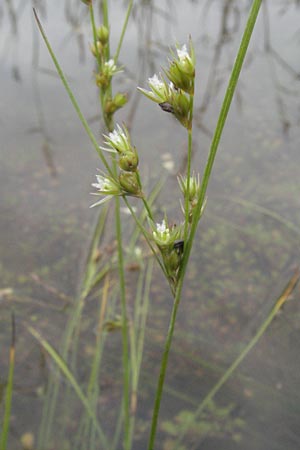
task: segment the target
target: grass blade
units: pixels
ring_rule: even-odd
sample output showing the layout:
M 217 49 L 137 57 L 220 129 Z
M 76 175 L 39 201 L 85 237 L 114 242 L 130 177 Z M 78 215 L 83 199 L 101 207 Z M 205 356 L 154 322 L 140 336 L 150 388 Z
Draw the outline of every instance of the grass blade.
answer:
M 13 384 L 15 361 L 15 321 L 14 314 L 12 314 L 11 322 L 12 326 L 12 330 L 11 343 L 9 355 L 9 368 L 8 379 L 7 383 L 5 400 L 4 411 L 4 416 L 2 429 L 0 439 L 0 450 L 6 450 L 7 446 L 7 440 L 9 431 L 11 411 L 12 400 L 13 388 Z
M 100 148 L 96 138 L 95 137 L 84 116 L 69 85 L 61 67 L 57 59 L 48 39 L 39 19 L 36 11 L 33 7 L 33 12 L 39 29 L 53 62 L 55 66 L 59 76 L 67 92 L 77 114 L 86 132 L 99 156 L 102 162 L 109 174 L 113 177 L 113 174 L 110 167 L 105 158 L 101 149 Z
M 108 444 L 107 439 L 93 411 L 87 398 L 80 387 L 75 378 L 66 364 L 59 354 L 56 351 L 36 330 L 29 326 L 28 330 L 32 335 L 42 346 L 47 352 L 60 370 L 63 374 L 72 387 L 83 405 L 87 413 L 90 417 L 97 431 L 102 444 L 105 449 L 109 448 Z

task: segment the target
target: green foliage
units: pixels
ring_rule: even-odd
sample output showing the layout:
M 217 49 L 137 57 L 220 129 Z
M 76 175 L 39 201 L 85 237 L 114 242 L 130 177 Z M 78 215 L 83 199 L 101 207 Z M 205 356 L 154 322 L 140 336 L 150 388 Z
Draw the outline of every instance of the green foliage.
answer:
M 175 447 L 176 439 L 188 425 L 185 442 L 196 442 L 202 438 L 207 437 L 212 437 L 221 438 L 225 436 L 230 438 L 236 442 L 240 441 L 242 436 L 241 433 L 245 424 L 244 420 L 238 417 L 233 417 L 233 412 L 236 405 L 230 404 L 223 406 L 219 406 L 212 400 L 201 414 L 202 415 L 197 416 L 192 412 L 187 410 L 183 410 L 179 413 L 171 420 L 165 421 L 161 423 L 161 429 L 169 436 L 164 442 L 163 450 L 174 449 Z M 175 448 L 178 450 L 190 448 L 186 445 L 184 446 L 180 445 Z

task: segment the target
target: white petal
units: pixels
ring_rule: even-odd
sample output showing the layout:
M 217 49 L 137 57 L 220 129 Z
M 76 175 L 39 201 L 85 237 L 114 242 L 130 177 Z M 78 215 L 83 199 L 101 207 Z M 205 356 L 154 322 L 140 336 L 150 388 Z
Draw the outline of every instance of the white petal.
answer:
M 177 54 L 179 59 L 182 60 L 186 59 L 186 58 L 190 59 L 190 55 L 188 53 L 186 45 L 183 45 L 181 49 L 177 49 Z
M 148 79 L 149 85 L 154 87 L 155 88 L 160 88 L 164 87 L 164 83 L 160 80 L 156 74 L 154 74 L 153 77 L 151 77 Z
M 163 220 L 161 224 L 157 223 L 156 226 L 157 232 L 159 233 L 163 233 L 167 231 L 169 229 L 167 229 L 165 220 Z

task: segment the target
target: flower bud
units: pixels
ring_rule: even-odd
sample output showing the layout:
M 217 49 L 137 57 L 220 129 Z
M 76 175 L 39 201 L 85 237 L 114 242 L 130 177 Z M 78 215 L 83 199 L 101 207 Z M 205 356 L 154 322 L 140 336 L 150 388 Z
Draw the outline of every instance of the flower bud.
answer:
M 95 78 L 97 86 L 103 88 L 107 88 L 109 85 L 111 77 L 108 77 L 106 74 L 102 73 L 98 73 Z
M 199 173 L 196 177 L 194 173 L 189 178 L 189 186 L 188 185 L 188 180 L 186 176 L 185 177 L 179 176 L 178 178 L 178 182 L 181 190 L 184 196 L 184 198 L 188 197 L 188 200 L 191 204 L 193 208 L 196 204 L 199 197 L 200 191 L 200 180 Z M 188 192 L 188 186 L 189 190 Z
M 108 41 L 109 37 L 109 31 L 107 27 L 103 25 L 101 25 L 97 30 L 97 36 L 102 45 L 106 45 Z
M 121 154 L 119 160 L 119 167 L 125 171 L 128 172 L 132 172 L 136 171 L 139 162 L 137 153 L 135 152 L 127 152 Z
M 106 139 L 105 143 L 109 147 L 101 147 L 102 150 L 113 152 L 116 152 L 120 154 L 134 151 L 133 150 L 130 140 L 130 136 L 128 130 L 124 124 L 122 129 L 117 123 L 115 130 L 107 135 L 103 135 Z
M 126 94 L 118 93 L 117 93 L 112 100 L 110 97 L 106 102 L 105 105 L 105 112 L 108 114 L 112 114 L 117 110 L 124 106 L 127 102 L 128 101 L 127 96 Z
M 116 195 L 122 195 L 121 187 L 120 186 L 117 180 L 108 176 L 100 175 L 96 174 L 97 183 L 93 183 L 92 186 L 97 189 L 97 193 L 92 193 L 92 195 L 97 195 L 104 196 L 104 198 L 90 206 L 92 207 L 100 205 L 107 201 L 111 198 Z
M 90 47 L 91 52 L 95 58 L 96 56 L 97 58 L 97 51 L 99 55 L 101 55 L 103 50 L 103 46 L 100 41 L 97 41 L 96 44 L 97 47 L 95 47 L 95 44 L 91 44 Z
M 177 250 L 172 250 L 169 254 L 165 255 L 164 256 L 164 263 L 167 271 L 169 275 L 173 276 L 176 272 L 178 269 L 180 265 L 181 257 L 176 251 Z
M 191 125 L 190 122 L 190 104 L 188 99 L 186 95 L 181 91 L 177 91 L 176 94 L 173 95 L 172 100 L 173 113 L 174 115 L 180 122 L 184 127 L 188 129 Z
M 116 108 L 120 108 L 122 107 L 127 103 L 128 99 L 127 95 L 123 93 L 118 93 L 114 96 L 113 100 L 114 104 L 118 107 Z
M 163 255 L 169 254 L 172 250 L 176 241 L 181 238 L 182 232 L 182 226 L 178 226 L 174 225 L 170 228 L 168 224 L 167 219 L 164 219 L 161 224 L 159 223 L 151 225 L 152 229 L 152 235 L 153 239 Z
M 119 175 L 119 181 L 120 185 L 125 192 L 132 195 L 137 196 L 141 195 L 141 190 L 138 181 L 137 174 L 133 172 L 129 172 L 122 171 Z
M 190 54 L 187 50 L 186 44 L 181 47 L 183 48 L 177 48 L 177 60 L 175 57 L 170 63 L 169 69 L 165 72 L 167 76 L 177 89 L 181 89 L 192 96 L 194 92 L 195 63 L 195 59 L 193 47 L 190 41 Z

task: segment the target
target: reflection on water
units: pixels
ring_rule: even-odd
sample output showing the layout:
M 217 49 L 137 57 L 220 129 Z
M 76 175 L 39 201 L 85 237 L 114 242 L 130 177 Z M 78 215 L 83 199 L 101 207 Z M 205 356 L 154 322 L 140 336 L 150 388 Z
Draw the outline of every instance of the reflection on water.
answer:
M 10 449 L 20 448 L 20 438 L 26 431 L 38 436 L 46 388 L 55 373 L 53 363 L 27 334 L 26 325 L 34 325 L 57 349 L 78 290 L 97 212 L 90 210 L 90 185 L 99 162 L 93 153 L 55 73 L 32 19 L 32 4 L 36 7 L 79 102 L 100 141 L 102 129 L 93 77 L 93 62 L 88 51 L 91 35 L 86 7 L 74 0 L 61 2 L 5 0 L 0 6 L 1 157 L 0 176 L 0 300 L 1 316 L 0 403 L 6 379 L 10 332 L 9 325 L 11 306 L 15 308 L 17 324 L 17 355 Z M 300 205 L 299 200 L 299 98 L 300 84 L 299 49 L 299 1 L 264 1 L 222 141 L 208 196 L 208 203 L 191 262 L 173 348 L 164 400 L 158 450 L 171 449 L 176 431 L 255 333 L 299 262 Z M 179 212 L 175 177 L 164 172 L 161 155 L 172 154 L 175 173 L 185 170 L 185 137 L 168 115 L 163 115 L 136 92 L 136 85 L 145 86 L 148 77 L 159 71 L 169 47 L 175 42 L 185 42 L 190 32 L 195 43 L 198 67 L 193 166 L 203 168 L 219 109 L 250 2 L 233 0 L 173 2 L 136 1 L 120 58 L 126 70 L 117 80 L 118 88 L 129 92 L 130 102 L 117 118 L 130 126 L 141 156 L 141 166 L 150 188 L 158 177 L 166 177 L 166 184 L 157 202 L 157 215 L 160 220 L 166 204 L 177 221 Z M 299 446 L 299 292 L 298 288 L 283 311 L 231 381 L 227 383 L 186 438 L 186 449 L 212 449 L 298 450 Z M 155 385 L 152 374 L 157 370 L 170 306 L 168 290 L 157 273 L 157 281 L 152 289 L 150 315 L 142 373 L 135 448 L 144 448 Z M 108 333 L 107 344 L 108 353 L 101 383 L 100 407 L 109 430 L 117 415 L 120 398 L 119 333 Z M 97 330 L 98 298 L 91 296 L 83 306 L 76 377 L 85 385 Z M 49 448 L 73 448 L 74 431 L 79 423 L 80 407 L 62 379 L 58 377 L 72 410 L 70 417 L 63 396 L 55 417 Z M 115 46 L 127 3 L 120 0 L 115 3 L 111 13 L 112 46 Z M 105 262 L 115 249 L 112 233 L 108 226 L 96 257 Z M 139 263 L 134 255 L 128 268 L 128 283 L 137 283 Z M 124 215 L 128 236 L 132 226 L 131 220 Z M 117 328 L 117 319 L 113 315 L 109 325 Z

